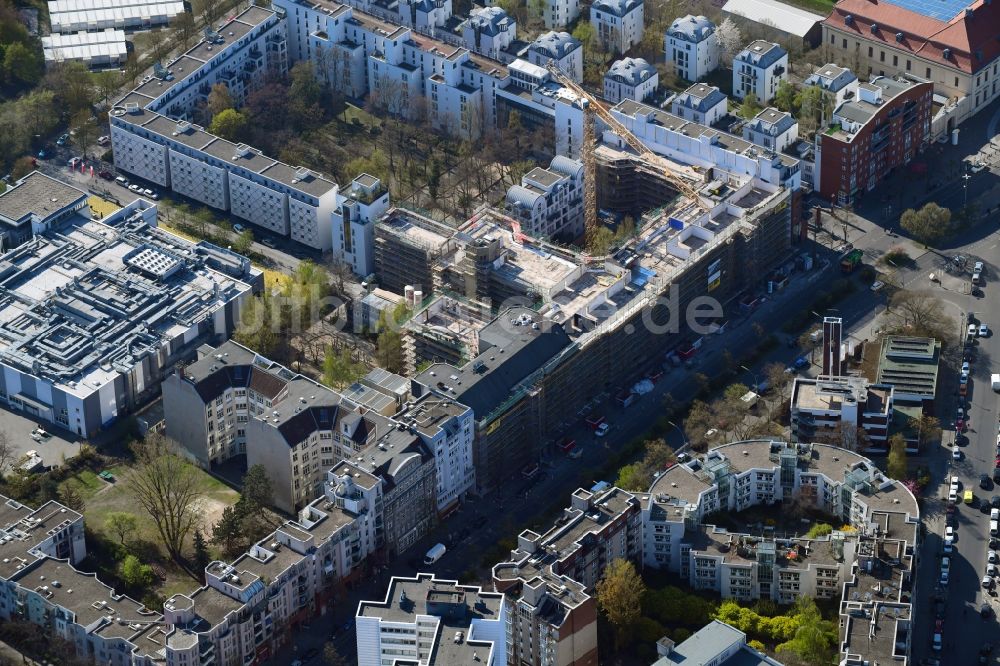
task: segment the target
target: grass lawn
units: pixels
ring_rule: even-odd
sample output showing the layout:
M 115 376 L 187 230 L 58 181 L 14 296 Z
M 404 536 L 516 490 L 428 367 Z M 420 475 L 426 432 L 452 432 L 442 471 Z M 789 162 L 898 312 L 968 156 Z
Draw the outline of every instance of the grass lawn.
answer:
M 353 123 L 355 118 L 366 127 L 381 126 L 381 121 L 377 118 L 364 110 L 352 104 L 348 104 L 344 114 L 338 115 L 338 119 L 346 117 L 346 123 Z
M 118 537 L 106 529 L 107 515 L 117 511 L 131 513 L 137 517 L 138 528 L 127 543 L 140 558 L 153 566 L 161 578 L 158 582 L 157 591 L 166 596 L 178 591 L 189 592 L 199 584 L 188 574 L 170 560 L 160 542 L 160 538 L 152 521 L 132 497 L 125 487 L 124 480 L 129 471 L 129 465 L 123 464 L 108 468 L 117 480 L 109 484 L 89 470 L 84 470 L 62 483 L 75 485 L 85 501 L 84 518 L 89 529 L 100 534 L 110 541 L 116 542 Z M 210 535 L 212 527 L 226 507 L 234 504 L 239 498 L 238 493 L 197 467 L 192 466 L 198 475 L 200 491 L 204 494 L 199 511 L 202 534 Z
M 787 4 L 821 15 L 825 17 L 830 14 L 835 4 L 835 0 L 782 0 Z
M 290 277 L 276 270 L 264 268 L 265 289 L 269 292 L 281 288 L 289 282 Z

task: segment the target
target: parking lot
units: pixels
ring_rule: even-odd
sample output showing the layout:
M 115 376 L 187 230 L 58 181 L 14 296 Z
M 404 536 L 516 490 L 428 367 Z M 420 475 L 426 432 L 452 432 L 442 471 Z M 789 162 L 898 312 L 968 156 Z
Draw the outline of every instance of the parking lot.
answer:
M 34 420 L 24 413 L 12 411 L 5 407 L 0 410 L 0 432 L 4 432 L 18 459 L 26 455 L 28 451 L 36 451 L 45 466 L 58 466 L 63 460 L 76 456 L 79 452 L 81 440 L 68 431 L 57 429 L 51 424 Z M 52 436 L 38 441 L 32 438 L 32 433 L 40 426 Z

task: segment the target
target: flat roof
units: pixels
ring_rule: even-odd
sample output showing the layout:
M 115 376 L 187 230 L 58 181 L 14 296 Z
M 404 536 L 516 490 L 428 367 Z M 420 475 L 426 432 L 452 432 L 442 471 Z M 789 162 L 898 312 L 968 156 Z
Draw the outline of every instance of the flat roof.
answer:
M 892 385 L 900 393 L 920 395 L 930 399 L 935 396 L 941 349 L 941 343 L 931 338 L 917 338 L 905 336 L 885 336 L 882 341 L 877 371 L 877 383 Z
M 337 187 L 335 183 L 326 179 L 316 171 L 299 167 L 293 167 L 280 162 L 276 162 L 260 171 L 260 175 L 276 181 L 293 189 L 301 191 L 317 198 L 326 194 L 332 189 Z
M 147 224 L 140 213 L 149 206 L 140 200 L 99 222 L 75 214 L 50 233 L 44 233 L 0 256 L 0 268 L 7 276 L 0 292 L 0 358 L 9 367 L 56 383 L 63 391 L 84 398 L 150 355 L 155 358 L 162 343 L 184 336 L 184 332 L 241 294 L 250 291 L 261 273 L 244 258 L 205 242 L 195 244 Z M 108 357 L 113 348 L 124 351 L 116 357 Z
M 105 57 L 109 58 L 113 57 L 122 58 L 127 54 L 125 31 L 120 29 L 107 29 L 102 31 L 90 32 L 80 32 L 69 34 L 54 33 L 42 37 L 42 44 L 46 60 L 88 60 Z
M 804 38 L 825 17 L 776 0 L 729 0 L 722 8 L 723 12 L 738 15 L 753 21 L 775 27 L 783 32 Z
M 30 216 L 35 215 L 42 221 L 79 203 L 89 197 L 86 192 L 37 171 L 33 171 L 22 178 L 0 195 L 0 219 L 15 223 L 21 222 Z

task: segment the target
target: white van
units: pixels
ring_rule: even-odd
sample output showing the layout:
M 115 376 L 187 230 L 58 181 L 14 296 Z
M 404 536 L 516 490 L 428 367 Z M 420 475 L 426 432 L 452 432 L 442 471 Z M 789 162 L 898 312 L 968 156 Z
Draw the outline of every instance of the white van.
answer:
M 428 550 L 425 556 L 424 563 L 426 565 L 431 565 L 437 562 L 446 552 L 446 548 L 444 544 L 438 543 Z
M 998 535 L 998 520 L 994 519 L 991 519 L 990 524 L 990 535 L 994 537 Z

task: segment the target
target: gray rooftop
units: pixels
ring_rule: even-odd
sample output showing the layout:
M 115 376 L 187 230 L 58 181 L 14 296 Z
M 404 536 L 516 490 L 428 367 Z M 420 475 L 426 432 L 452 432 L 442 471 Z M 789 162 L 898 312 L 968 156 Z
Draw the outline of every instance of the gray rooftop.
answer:
M 436 579 L 430 574 L 419 574 L 413 578 L 392 577 L 384 602 L 360 601 L 357 613 L 359 617 L 377 617 L 386 622 L 415 624 L 419 616 L 431 616 L 438 619 L 433 653 L 428 663 L 443 666 L 455 666 L 477 662 L 486 663 L 493 644 L 477 636 L 471 622 L 475 620 L 498 620 L 503 606 L 503 594 L 483 591 L 479 587 L 460 585 L 455 581 Z M 454 639 L 459 630 L 463 634 L 461 640 Z
M 629 57 L 614 62 L 604 77 L 614 79 L 620 82 L 633 86 L 641 84 L 657 74 L 656 69 L 645 60 L 641 58 L 633 58 Z
M 694 43 L 698 43 L 710 37 L 715 31 L 715 25 L 706 17 L 701 15 L 697 16 L 690 14 L 683 17 L 675 19 L 667 31 L 668 36 L 677 38 Z
M 509 398 L 517 385 L 572 342 L 562 326 L 552 324 L 533 311 L 525 308 L 514 308 L 504 312 L 479 332 L 481 354 L 460 369 L 441 363 L 432 365 L 417 377 L 418 381 L 439 391 L 472 408 L 477 420 L 483 419 Z
M 718 104 L 726 102 L 727 98 L 718 87 L 702 83 L 696 83 L 674 97 L 672 101 L 672 106 L 674 105 L 695 110 L 703 113 L 714 107 Z
M 746 645 L 746 634 L 719 620 L 713 621 L 673 648 L 670 654 L 656 661 L 652 666 L 703 666 L 708 663 L 717 666 L 780 666 L 780 664 Z M 725 655 L 735 649 L 737 650 L 727 657 Z
M 816 70 L 805 81 L 805 85 L 818 85 L 827 91 L 836 93 L 852 82 L 857 81 L 857 77 L 848 69 L 832 63 L 827 63 Z
M 606 12 L 616 16 L 621 17 L 642 6 L 644 0 L 596 0 L 592 5 L 592 11 Z
M 567 32 L 560 32 L 550 31 L 543 34 L 530 44 L 529 50 L 536 51 L 543 55 L 557 60 L 562 58 L 581 46 L 581 43 L 573 37 Z
M 773 136 L 777 136 L 790 129 L 796 122 L 790 113 L 784 112 L 772 107 L 768 107 L 760 111 L 752 120 L 747 123 L 746 127 L 756 132 L 763 133 Z
M 737 55 L 735 60 L 752 64 L 758 67 L 765 68 L 769 67 L 787 54 L 785 50 L 777 44 L 763 40 L 756 40 L 749 44 Z
M 234 298 L 250 290 L 260 274 L 245 258 L 204 242 L 196 245 L 148 225 L 139 213 L 146 205 L 141 201 L 99 222 L 75 214 L 51 233 L 42 234 L 0 257 L 0 271 L 6 276 L 0 295 L 0 356 L 6 364 L 56 383 L 69 392 L 87 396 L 149 355 L 155 358 L 165 340 L 172 340 Z
M 0 221 L 13 225 L 21 224 L 33 215 L 42 221 L 71 207 L 80 203 L 88 197 L 87 193 L 44 174 L 38 171 L 33 171 L 22 178 L 0 195 Z

